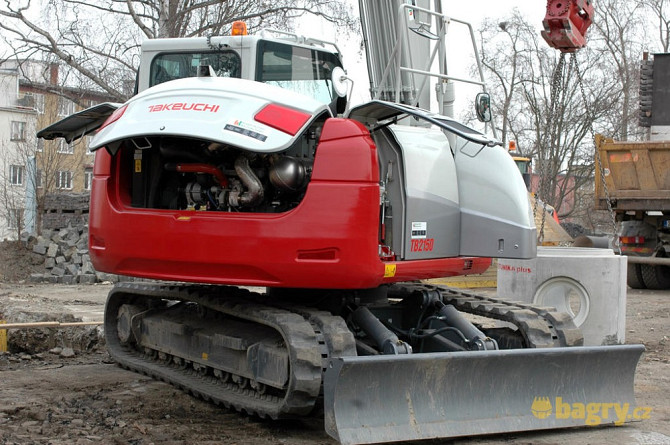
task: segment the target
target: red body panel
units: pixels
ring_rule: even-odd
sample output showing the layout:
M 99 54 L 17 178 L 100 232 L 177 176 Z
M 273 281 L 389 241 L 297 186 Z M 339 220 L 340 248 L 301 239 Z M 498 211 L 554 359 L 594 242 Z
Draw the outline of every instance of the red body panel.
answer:
M 120 156 L 112 157 L 103 149 L 97 151 L 92 188 L 90 219 L 90 253 L 95 269 L 104 272 L 158 279 L 204 283 L 309 288 L 372 288 L 384 283 L 483 272 L 492 262 L 487 258 L 456 258 L 433 260 L 384 262 L 379 259 L 379 230 L 380 190 L 376 148 L 367 130 L 357 121 L 330 118 L 324 125 L 315 160 L 312 176 L 304 199 L 295 209 L 281 214 L 242 213 L 141 209 L 129 207 L 130 198 L 118 182 L 128 180 L 128 173 L 120 171 Z

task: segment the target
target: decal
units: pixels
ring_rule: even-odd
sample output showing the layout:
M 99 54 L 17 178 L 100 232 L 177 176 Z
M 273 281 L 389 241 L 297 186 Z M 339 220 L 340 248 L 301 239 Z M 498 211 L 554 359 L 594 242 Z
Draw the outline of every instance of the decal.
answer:
M 258 140 L 262 142 L 266 142 L 267 136 L 261 133 L 262 127 L 246 122 L 239 120 L 234 120 L 225 125 L 224 130 L 230 131 L 246 136 L 251 137 Z
M 396 274 L 397 266 L 394 264 L 386 264 L 385 267 L 384 278 L 390 278 L 395 276 Z
M 194 103 L 179 102 L 175 103 L 171 103 L 152 105 L 149 106 L 149 112 L 174 111 L 192 111 L 211 112 L 215 113 L 219 111 L 220 106 L 211 104 L 201 103 Z
M 425 239 L 427 235 L 427 222 L 412 222 L 411 227 L 411 238 L 414 239 Z
M 633 154 L 634 153 L 610 153 L 609 158 L 610 163 L 636 162 L 640 161 L 639 160 L 639 156 L 637 153 Z
M 424 239 L 412 239 L 411 241 L 410 250 L 413 252 L 429 252 L 433 251 L 434 245 L 434 238 Z
M 523 266 L 514 266 L 506 264 L 499 264 L 498 266 L 498 270 L 503 271 L 518 273 L 522 273 L 529 274 L 533 273 L 533 272 L 532 268 Z

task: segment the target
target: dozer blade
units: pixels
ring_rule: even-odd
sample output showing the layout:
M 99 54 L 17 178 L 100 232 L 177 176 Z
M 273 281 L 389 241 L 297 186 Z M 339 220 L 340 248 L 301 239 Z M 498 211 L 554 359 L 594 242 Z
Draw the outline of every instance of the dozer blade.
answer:
M 357 444 L 440 438 L 614 423 L 628 421 L 635 408 L 633 387 L 636 365 L 644 349 L 642 345 L 507 350 L 342 358 L 332 359 L 326 372 L 324 389 L 325 425 L 327 433 L 344 444 Z

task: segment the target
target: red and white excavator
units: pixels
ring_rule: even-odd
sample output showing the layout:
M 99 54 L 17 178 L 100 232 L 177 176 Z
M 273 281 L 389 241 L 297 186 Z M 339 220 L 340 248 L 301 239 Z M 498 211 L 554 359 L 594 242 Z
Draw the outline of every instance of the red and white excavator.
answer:
M 460 80 L 484 86 L 482 79 L 455 79 L 448 74 L 444 45 L 448 24 L 465 24 L 434 9 L 401 2 L 360 1 L 374 100 L 352 108 L 346 106 L 347 82 L 338 48 L 324 42 L 284 33 L 153 40 L 143 43 L 137 94 L 124 104 L 101 104 L 40 131 L 40 137 L 72 139 L 97 129 L 90 148 L 96 152 L 90 211 L 90 256 L 98 271 L 161 281 L 120 283 L 113 288 L 107 302 L 104 327 L 110 355 L 124 367 L 155 376 L 212 402 L 271 419 L 324 414 L 326 432 L 344 444 L 449 437 L 584 425 L 584 419 L 552 414 L 553 401 L 634 405 L 633 380 L 642 345 L 583 347 L 581 333 L 566 313 L 423 283 L 423 279 L 481 272 L 491 264 L 490 257 L 531 258 L 536 254 L 536 230 L 522 177 L 508 152 L 493 138 L 443 115 L 451 103 L 451 86 Z M 429 75 L 437 81 L 440 112 L 428 112 L 427 86 Z M 479 97 L 478 114 L 489 119 L 486 94 Z

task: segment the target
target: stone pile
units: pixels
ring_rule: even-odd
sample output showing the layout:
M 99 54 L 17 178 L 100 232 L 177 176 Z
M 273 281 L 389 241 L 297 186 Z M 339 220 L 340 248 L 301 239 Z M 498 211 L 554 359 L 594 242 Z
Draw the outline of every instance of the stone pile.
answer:
M 88 224 L 89 205 L 90 197 L 88 193 L 56 193 L 46 195 L 44 201 L 44 211 L 42 215 L 42 229 L 58 230 L 64 227 L 73 226 L 82 226 Z
M 108 281 L 113 282 L 118 281 L 118 276 L 95 271 L 88 252 L 88 227 L 84 225 L 73 226 L 69 224 L 66 228 L 58 230 L 45 229 L 39 237 L 29 236 L 24 239 L 27 245 L 32 245 L 32 252 L 44 256 L 45 273 L 31 274 L 31 281 L 36 283 L 91 284 Z

